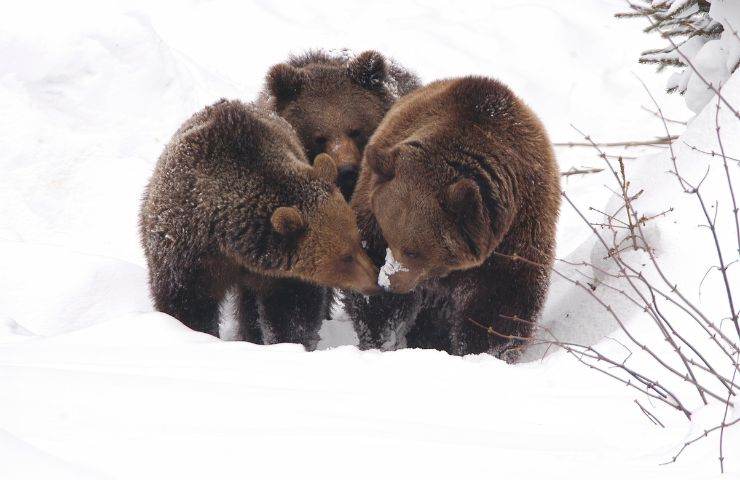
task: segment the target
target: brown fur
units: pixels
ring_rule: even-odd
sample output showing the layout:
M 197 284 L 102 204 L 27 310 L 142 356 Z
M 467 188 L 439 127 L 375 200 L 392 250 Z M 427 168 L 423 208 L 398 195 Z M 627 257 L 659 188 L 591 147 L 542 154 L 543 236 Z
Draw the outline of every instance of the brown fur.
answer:
M 288 62 L 273 66 L 267 76 L 268 105 L 295 127 L 310 159 L 321 153 L 328 153 L 336 160 L 339 171 L 338 184 L 346 198 L 350 197 L 355 184 L 364 146 L 387 111 L 397 98 L 420 86 L 416 76 L 374 51 L 366 51 L 355 57 L 351 57 L 345 53 L 331 54 L 320 51 L 311 51 L 302 55 L 290 58 Z
M 174 316 L 193 329 L 218 335 L 218 307 L 228 288 L 237 288 L 241 338 L 267 342 L 299 342 L 312 349 L 318 339 L 318 328 L 327 314 L 330 287 L 357 289 L 371 294 L 375 289 L 376 269 L 362 249 L 353 213 L 334 184 L 336 168 L 331 158 L 322 154 L 311 167 L 291 126 L 273 113 L 236 101 L 223 100 L 196 114 L 179 129 L 162 154 L 144 194 L 140 220 L 142 239 L 149 267 L 151 289 L 157 309 Z
M 409 269 L 390 276 L 391 290 L 400 295 L 384 294 L 368 301 L 350 294 L 346 305 L 365 348 L 379 347 L 388 342 L 389 332 L 405 333 L 408 346 L 443 348 L 458 355 L 488 351 L 499 354 L 521 343 L 503 340 L 472 324 L 471 320 L 503 334 L 530 337 L 532 327 L 503 317 L 515 316 L 529 320 L 536 319 L 545 298 L 554 251 L 556 223 L 560 202 L 558 169 L 547 134 L 535 114 L 504 85 L 491 79 L 476 76 L 435 82 L 401 99 L 389 112 L 367 146 L 361 174 L 352 203 L 363 236 L 377 265 L 383 264 L 386 246 Z M 520 255 L 544 266 L 539 268 L 494 254 Z

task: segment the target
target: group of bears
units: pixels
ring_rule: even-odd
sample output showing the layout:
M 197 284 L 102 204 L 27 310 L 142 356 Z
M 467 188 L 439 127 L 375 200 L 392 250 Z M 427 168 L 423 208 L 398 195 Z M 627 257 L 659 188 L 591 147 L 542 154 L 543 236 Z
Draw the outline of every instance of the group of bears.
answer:
M 227 292 L 235 290 L 239 339 L 262 344 L 292 342 L 314 350 L 337 288 L 363 349 L 434 348 L 458 355 L 487 352 L 514 362 L 530 337 L 545 296 L 554 255 L 555 229 L 560 200 L 559 174 L 550 141 L 537 116 L 503 84 L 491 78 L 473 76 L 437 81 L 423 86 L 416 75 L 375 51 L 355 55 L 312 51 L 270 68 L 265 89 L 253 104 L 224 99 L 195 114 L 178 129 L 160 157 L 143 197 L 140 221 L 142 240 L 149 267 L 150 285 L 156 308 L 175 317 L 191 328 L 218 336 L 219 307 Z

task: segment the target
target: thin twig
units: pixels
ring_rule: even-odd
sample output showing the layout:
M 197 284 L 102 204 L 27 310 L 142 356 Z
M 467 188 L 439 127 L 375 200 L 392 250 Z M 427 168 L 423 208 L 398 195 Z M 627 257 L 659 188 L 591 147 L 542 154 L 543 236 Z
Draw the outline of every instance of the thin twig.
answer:
M 663 428 L 665 428 L 665 426 L 655 415 L 650 412 L 644 407 L 641 405 L 637 399 L 634 400 L 634 401 L 645 415 L 653 424 L 658 425 Z
M 706 151 L 699 148 L 695 146 L 691 145 L 684 141 L 681 142 L 683 143 L 692 150 L 713 157 L 720 157 L 721 154 L 712 150 L 713 151 Z M 726 155 L 725 158 L 740 163 L 740 159 Z
M 719 122 L 720 106 L 719 98 L 718 98 L 715 115 L 715 126 L 717 139 L 722 159 L 729 192 L 733 207 L 732 211 L 734 216 L 734 220 L 736 232 L 738 249 L 737 247 L 738 256 L 740 254 L 740 223 L 738 219 L 738 209 L 735 196 L 726 156 L 720 131 L 721 127 Z M 738 333 L 740 337 L 740 331 Z
M 675 462 L 687 447 L 708 436 L 712 432 L 726 428 L 736 424 L 740 422 L 740 416 L 734 420 L 730 422 L 723 422 L 716 426 L 706 430 L 700 435 L 684 443 L 680 450 L 672 457 L 671 461 L 664 463 L 660 465 L 667 465 Z
M 580 168 L 572 167 L 565 171 L 561 172 L 560 176 L 566 177 L 574 175 L 581 175 L 594 173 L 598 173 L 604 170 L 603 168 L 594 168 L 586 167 Z
M 664 117 L 666 122 L 673 123 L 685 126 L 689 123 L 685 121 L 683 121 L 675 120 Z M 655 117 L 660 118 L 660 117 L 659 113 L 648 108 L 643 105 L 641 107 L 643 110 L 648 112 L 654 115 Z
M 724 457 L 723 453 L 724 437 L 724 432 L 727 421 L 729 407 L 726 403 L 724 411 L 723 418 L 720 429 L 719 452 L 719 459 L 720 463 L 721 473 L 724 473 Z M 737 369 L 733 369 L 733 375 L 731 381 L 734 384 L 735 379 L 737 371 Z M 737 364 L 740 359 L 740 351 L 736 356 L 735 363 Z M 728 400 L 730 395 L 728 392 Z
M 678 136 L 672 136 L 668 137 L 657 137 L 652 140 L 631 141 L 613 142 L 599 143 L 594 145 L 601 147 L 629 147 L 646 146 L 665 145 L 670 143 L 678 138 Z M 591 147 L 595 144 L 588 142 L 557 142 L 552 145 L 558 147 Z

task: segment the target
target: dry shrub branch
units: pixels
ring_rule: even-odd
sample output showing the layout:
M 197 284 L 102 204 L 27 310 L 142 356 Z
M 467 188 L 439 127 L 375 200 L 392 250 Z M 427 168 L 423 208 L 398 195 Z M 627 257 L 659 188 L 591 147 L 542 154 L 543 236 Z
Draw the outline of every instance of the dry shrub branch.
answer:
M 612 212 L 579 206 L 564 190 L 562 196 L 567 206 L 572 208 L 603 250 L 607 268 L 586 260 L 576 262 L 559 259 L 551 271 L 553 275 L 577 287 L 601 307 L 626 340 L 620 343 L 628 353 L 623 359 L 594 346 L 570 342 L 558 337 L 550 328 L 531 319 L 504 317 L 531 326 L 535 332 L 528 344 L 560 348 L 584 365 L 682 413 L 689 420 L 692 416 L 691 403 L 720 405 L 724 413 L 715 426 L 687 441 L 667 463 L 674 463 L 688 447 L 715 432 L 719 432 L 719 466 L 723 473 L 725 465 L 725 429 L 740 423 L 740 419 L 728 420 L 730 410 L 738 404 L 740 360 L 740 327 L 735 293 L 728 270 L 740 256 L 740 224 L 733 177 L 728 162 L 737 160 L 726 155 L 720 118 L 721 109 L 726 108 L 733 114 L 731 121 L 740 121 L 736 110 L 722 94 L 721 89 L 707 84 L 717 95 L 715 122 L 717 151 L 708 152 L 689 146 L 693 150 L 709 156 L 708 163 L 720 158 L 730 204 L 721 206 L 709 198 L 704 186 L 710 167 L 699 181 L 691 180 L 681 171 L 668 121 L 657 101 L 645 87 L 663 127 L 670 161 L 669 173 L 676 179 L 678 191 L 693 198 L 701 212 L 704 223 L 698 227 L 707 230 L 704 247 L 714 256 L 715 262 L 698 282 L 700 286 L 711 272 L 720 272 L 727 314 L 708 313 L 685 292 L 667 273 L 646 231 L 650 223 L 671 213 L 672 207 L 654 215 L 641 215 L 638 201 L 645 192 L 632 187 L 624 160 L 607 154 L 599 143 L 577 128 L 573 127 L 597 154 L 614 185 L 607 187 L 620 199 Z M 654 328 L 652 335 L 644 340 L 645 331 L 628 322 L 614 303 L 614 295 L 639 309 Z M 719 218 L 732 218 L 736 242 L 735 251 L 724 251 L 718 235 L 718 212 L 723 208 L 729 210 L 730 216 Z M 521 338 L 500 333 L 491 325 L 473 322 L 493 336 L 516 340 Z M 544 267 L 522 256 L 497 254 L 509 260 Z M 642 413 L 658 426 L 664 426 L 654 414 L 636 401 Z M 656 332 L 665 344 L 655 343 Z M 731 324 L 731 328 L 722 328 L 727 319 Z M 641 358 L 640 363 L 634 360 L 638 351 Z M 588 217 L 594 213 L 600 217 L 596 220 Z

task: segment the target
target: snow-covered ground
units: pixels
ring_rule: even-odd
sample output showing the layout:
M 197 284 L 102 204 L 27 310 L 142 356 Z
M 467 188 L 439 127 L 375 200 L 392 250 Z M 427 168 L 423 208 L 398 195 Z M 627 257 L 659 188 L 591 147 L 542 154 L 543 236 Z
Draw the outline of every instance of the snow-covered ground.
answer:
M 692 421 L 589 369 L 562 352 L 529 351 L 524 364 L 508 365 L 487 356 L 456 358 L 436 351 L 358 352 L 342 311 L 323 327 L 322 351 L 307 353 L 295 345 L 260 346 L 220 340 L 190 331 L 170 317 L 152 311 L 135 220 L 141 191 L 166 140 L 189 114 L 219 97 L 255 98 L 268 66 L 309 47 L 378 49 L 418 72 L 426 80 L 472 73 L 494 76 L 511 85 L 541 116 L 554 141 L 580 140 L 571 123 L 600 140 L 644 139 L 664 134 L 661 123 L 640 105 L 651 105 L 635 74 L 645 81 L 670 117 L 691 118 L 681 98 L 661 93 L 667 77 L 635 62 L 648 43 L 639 21 L 616 21 L 611 14 L 625 8 L 622 1 L 493 0 L 486 2 L 229 2 L 218 0 L 169 3 L 135 2 L 31 2 L 4 8 L 0 21 L 0 415 L 0 478 L 243 478 L 252 474 L 268 477 L 446 478 L 471 476 L 533 478 L 711 478 L 718 473 L 716 436 L 694 445 L 674 464 L 662 466 L 688 438 L 720 421 L 719 407 L 692 404 Z M 698 290 L 703 273 L 714 261 L 694 198 L 680 193 L 666 150 L 630 150 L 626 168 L 635 190 L 646 189 L 637 206 L 648 216 L 672 207 L 675 211 L 648 224 L 647 233 L 669 275 L 708 313 L 720 319 L 726 306 L 719 277 L 711 274 Z M 555 279 L 542 321 L 562 338 L 596 345 L 605 352 L 619 352 L 617 327 L 582 290 Z M 558 257 L 604 265 L 603 254 L 577 215 L 564 204 L 559 227 Z M 694 181 L 711 165 L 706 187 L 711 202 L 729 205 L 719 160 L 691 151 L 679 140 L 679 167 Z M 563 187 L 582 208 L 614 205 L 607 172 L 564 179 Z M 707 150 L 716 150 L 713 100 L 688 128 L 681 140 Z M 642 313 L 615 296 L 614 305 L 644 339 L 661 343 Z M 574 166 L 603 166 L 591 151 L 562 148 L 557 150 L 562 171 Z M 725 433 L 726 477 L 740 472 L 740 427 Z M 740 159 L 740 130 L 723 114 L 725 150 Z M 651 408 L 667 427 L 659 429 L 640 413 L 634 398 Z M 719 227 L 722 244 L 733 253 L 731 220 L 725 217 Z M 736 74 L 722 91 L 740 106 L 740 77 Z

